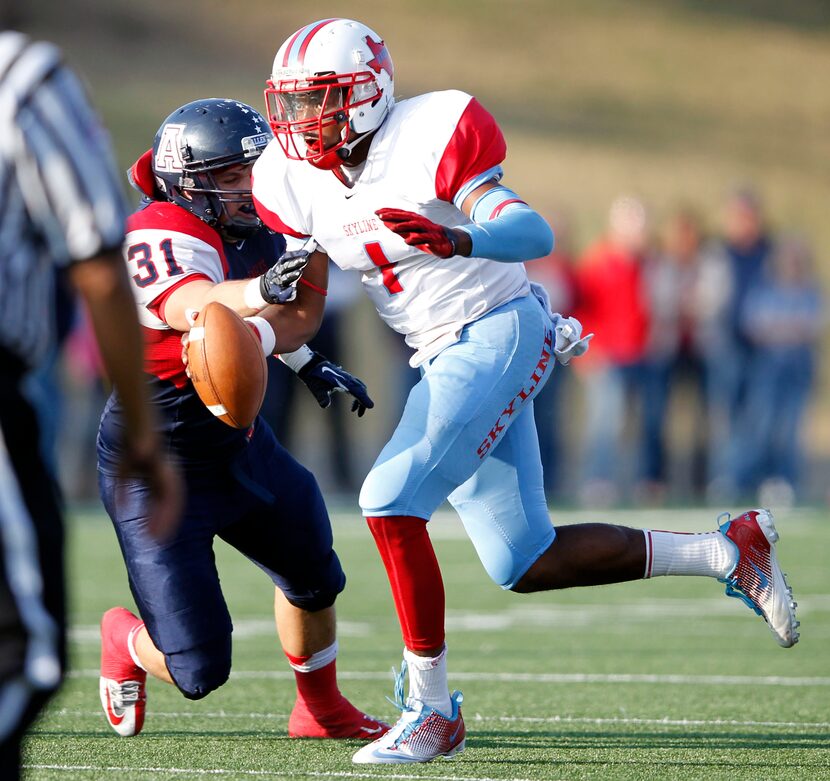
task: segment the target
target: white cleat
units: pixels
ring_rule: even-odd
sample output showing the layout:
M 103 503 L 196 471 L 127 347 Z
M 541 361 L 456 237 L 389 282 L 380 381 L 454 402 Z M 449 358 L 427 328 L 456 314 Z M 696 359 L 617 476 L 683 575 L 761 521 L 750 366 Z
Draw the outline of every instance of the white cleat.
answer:
M 464 697 L 459 690 L 451 694 L 452 712 L 448 716 L 417 701 L 401 705 L 402 713 L 395 725 L 383 736 L 359 749 L 353 756 L 352 761 L 357 764 L 390 764 L 428 762 L 438 757 L 450 758 L 465 750 L 466 731 L 460 707 Z
M 791 589 L 777 561 L 775 545 L 780 536 L 775 528 L 771 511 L 763 509 L 746 512 L 737 518 L 731 519 L 727 516 L 727 521 L 719 526 L 719 531 L 736 546 L 738 553 L 737 563 L 728 576 L 720 581 L 726 584 L 726 594 L 740 599 L 765 620 L 778 643 L 783 647 L 792 647 L 799 639 L 796 605 Z

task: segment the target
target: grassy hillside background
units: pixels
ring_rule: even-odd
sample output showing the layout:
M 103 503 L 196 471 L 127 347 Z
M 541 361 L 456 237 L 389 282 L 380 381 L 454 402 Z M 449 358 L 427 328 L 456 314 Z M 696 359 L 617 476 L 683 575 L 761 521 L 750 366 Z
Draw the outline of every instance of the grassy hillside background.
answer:
M 600 231 L 610 199 L 623 191 L 636 191 L 651 205 L 658 220 L 682 199 L 698 206 L 716 230 L 718 209 L 725 191 L 736 182 L 754 181 L 763 192 L 774 226 L 803 232 L 814 242 L 825 289 L 830 289 L 830 5 L 824 0 L 722 0 L 713 3 L 702 0 L 407 0 L 285 3 L 272 0 L 143 0 L 27 0 L 16 5 L 20 28 L 58 42 L 85 74 L 112 134 L 123 167 L 148 146 L 162 118 L 180 103 L 204 96 L 234 96 L 261 107 L 261 89 L 278 44 L 301 24 L 320 18 L 347 15 L 365 21 L 385 37 L 396 65 L 396 90 L 401 97 L 437 88 L 458 87 L 474 93 L 499 118 L 508 138 L 507 180 L 543 212 L 566 209 L 573 219 L 576 246 L 580 248 Z M 830 361 L 826 360 L 809 423 L 809 447 L 820 459 L 830 458 Z M 382 401 L 385 390 L 381 365 L 356 348 L 355 365 L 365 373 Z M 372 313 L 366 311 L 355 320 L 355 347 L 380 328 Z M 368 438 L 388 423 L 380 415 L 359 434 Z

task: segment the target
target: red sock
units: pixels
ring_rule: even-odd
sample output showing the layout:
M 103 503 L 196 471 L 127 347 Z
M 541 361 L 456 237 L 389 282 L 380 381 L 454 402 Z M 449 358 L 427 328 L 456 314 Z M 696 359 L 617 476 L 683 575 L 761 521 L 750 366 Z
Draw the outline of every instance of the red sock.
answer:
M 297 657 L 286 654 L 294 669 L 297 688 L 297 698 L 289 718 L 288 728 L 289 738 L 352 738 L 373 740 L 388 729 L 388 725 L 364 714 L 350 703 L 338 689 L 336 673 L 336 661 L 333 657 L 336 652 L 336 643 L 330 648 L 309 657 Z M 326 657 L 332 657 L 327 662 Z
M 339 707 L 342 696 L 337 685 L 336 658 L 322 667 L 308 671 L 302 671 L 294 669 L 298 698 L 305 702 L 311 712 L 323 712 L 330 711 Z M 286 655 L 293 666 L 304 666 L 311 657 L 296 657 L 286 653 Z
M 412 651 L 427 651 L 441 648 L 444 643 L 444 626 L 445 596 L 442 577 L 436 556 L 426 528 L 426 520 L 409 516 L 389 516 L 385 517 L 367 517 L 367 522 L 374 537 L 389 579 L 405 646 Z

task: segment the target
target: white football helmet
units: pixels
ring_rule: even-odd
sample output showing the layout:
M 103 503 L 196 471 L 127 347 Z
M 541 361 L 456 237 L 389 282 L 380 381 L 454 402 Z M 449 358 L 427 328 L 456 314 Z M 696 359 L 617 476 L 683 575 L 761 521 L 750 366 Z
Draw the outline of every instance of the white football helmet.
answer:
M 394 77 L 393 64 L 383 40 L 368 27 L 357 21 L 336 18 L 318 21 L 303 27 L 288 38 L 277 52 L 265 93 L 268 120 L 284 152 L 290 159 L 307 160 L 317 167 L 328 169 L 338 166 L 358 142 L 381 125 L 394 103 Z M 332 145 L 323 143 L 323 129 L 336 124 L 343 125 L 339 141 Z

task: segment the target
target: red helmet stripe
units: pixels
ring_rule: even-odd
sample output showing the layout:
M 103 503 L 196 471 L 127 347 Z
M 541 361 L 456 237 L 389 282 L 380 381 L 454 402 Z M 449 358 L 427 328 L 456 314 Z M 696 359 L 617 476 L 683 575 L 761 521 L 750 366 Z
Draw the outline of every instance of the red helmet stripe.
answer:
M 307 28 L 307 26 L 297 31 L 291 38 L 287 44 L 285 48 L 282 64 L 282 67 L 287 67 L 290 53 L 293 47 L 295 42 L 299 37 Z
M 300 38 L 304 36 L 302 43 L 296 56 L 296 65 L 301 66 L 304 64 L 304 57 L 310 42 L 317 32 L 325 26 L 333 22 L 338 20 L 334 18 L 330 18 L 319 22 L 313 25 L 308 25 L 300 30 L 292 37 L 287 46 L 284 54 L 282 66 L 288 67 L 291 53 L 295 50 L 297 43 Z
M 304 41 L 300 49 L 299 56 L 299 64 L 304 65 L 304 57 L 308 47 L 312 39 L 317 33 L 321 29 L 332 22 L 337 21 L 336 19 L 330 19 L 319 23 L 318 25 L 314 27 Z

